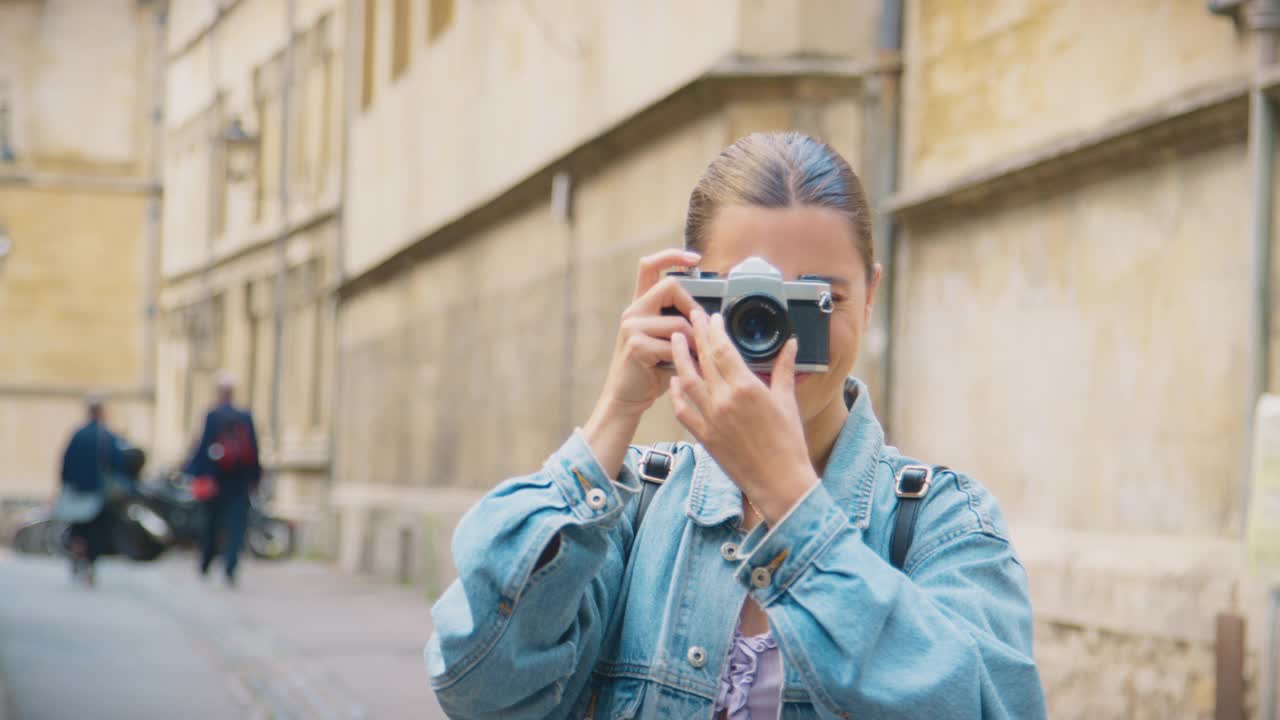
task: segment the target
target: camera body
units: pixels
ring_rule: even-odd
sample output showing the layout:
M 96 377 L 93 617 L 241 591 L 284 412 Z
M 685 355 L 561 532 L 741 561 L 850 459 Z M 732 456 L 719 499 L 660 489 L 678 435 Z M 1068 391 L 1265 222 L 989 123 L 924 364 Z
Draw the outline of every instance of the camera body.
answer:
M 725 276 L 697 270 L 669 273 L 709 315 L 718 312 L 723 315 L 728 336 L 752 370 L 769 371 L 787 339 L 795 335 L 797 342 L 796 372 L 824 372 L 828 370 L 830 318 L 834 305 L 829 282 L 817 276 L 802 276 L 794 281 L 785 281 L 781 272 L 760 257 L 752 256 L 742 261 Z M 677 309 L 669 307 L 662 310 L 663 314 L 679 314 Z

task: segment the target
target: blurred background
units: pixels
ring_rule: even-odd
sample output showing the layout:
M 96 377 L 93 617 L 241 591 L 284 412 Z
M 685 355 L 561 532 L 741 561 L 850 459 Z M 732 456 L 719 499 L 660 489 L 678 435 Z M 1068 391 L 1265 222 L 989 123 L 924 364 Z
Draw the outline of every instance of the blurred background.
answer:
M 460 513 L 500 479 L 535 468 L 590 413 L 640 255 L 680 244 L 689 190 L 717 151 L 750 131 L 793 128 L 824 138 L 849 159 L 876 204 L 876 252 L 887 271 L 860 366 L 892 445 L 975 475 L 1000 498 L 1028 572 L 1038 621 L 1035 649 L 1054 718 L 1266 718 L 1275 643 L 1267 581 L 1245 560 L 1256 399 L 1278 388 L 1273 166 L 1280 2 L 1246 0 L 0 0 L 0 514 L 9 524 L 56 493 L 57 462 L 90 390 L 106 394 L 110 426 L 148 450 L 152 468 L 173 466 L 188 452 L 223 368 L 239 378 L 238 399 L 255 411 L 274 512 L 295 522 L 298 561 L 250 573 L 243 592 L 170 603 L 169 624 L 112 636 L 124 643 L 200 626 L 212 637 L 295 622 L 274 653 L 238 682 L 230 712 L 317 718 L 265 680 L 279 666 L 306 667 L 317 628 L 348 628 L 309 682 L 347 699 L 315 703 L 334 716 L 420 717 L 430 690 L 418 653 L 429 632 L 428 604 L 453 577 L 449 539 Z M 11 649 L 32 608 L 92 602 L 39 560 L 9 554 L 0 563 L 0 593 L 23 601 L 0 602 L 0 685 L 8 685 L 14 717 L 59 717 L 23 704 L 22 687 L 57 686 L 46 665 L 24 664 L 41 642 Z M 195 581 L 170 564 L 110 567 L 141 619 Z M 638 442 L 684 437 L 664 400 L 645 421 Z M 212 650 L 210 665 L 173 681 L 244 669 Z M 380 666 L 342 649 L 385 637 Z M 134 610 L 119 609 L 93 621 L 103 628 Z M 331 610 L 313 607 L 323 586 Z

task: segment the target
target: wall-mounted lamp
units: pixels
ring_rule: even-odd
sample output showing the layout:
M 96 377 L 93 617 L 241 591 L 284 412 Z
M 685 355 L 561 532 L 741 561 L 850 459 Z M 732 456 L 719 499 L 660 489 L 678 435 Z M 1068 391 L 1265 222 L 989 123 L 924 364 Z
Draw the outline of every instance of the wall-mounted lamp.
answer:
M 227 179 L 232 182 L 239 182 L 246 179 L 255 174 L 257 166 L 260 143 L 259 137 L 246 132 L 239 118 L 234 118 L 229 124 L 221 139 L 226 150 L 227 172 Z

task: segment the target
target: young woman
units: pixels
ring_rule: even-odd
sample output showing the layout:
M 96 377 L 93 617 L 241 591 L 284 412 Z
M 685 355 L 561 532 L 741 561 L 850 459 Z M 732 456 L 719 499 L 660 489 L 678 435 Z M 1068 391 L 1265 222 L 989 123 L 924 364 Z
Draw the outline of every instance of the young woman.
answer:
M 869 322 L 881 268 L 874 262 L 867 203 L 859 181 L 842 157 L 822 142 L 797 133 L 748 135 L 715 158 L 691 194 L 685 233 L 687 249 L 659 252 L 640 261 L 635 299 L 624 313 L 607 379 L 592 416 L 536 473 L 501 483 L 461 520 L 452 546 L 459 576 L 433 608 L 435 632 L 425 650 L 434 688 L 444 709 L 454 718 L 1034 718 L 1045 717 L 1044 699 L 1032 653 L 1032 618 L 1025 573 L 1010 545 L 1006 525 L 993 497 L 971 477 L 939 468 L 913 511 L 910 544 L 900 570 L 890 561 L 903 477 L 909 472 L 915 490 L 926 471 L 885 444 L 864 384 L 849 379 Z M 723 274 L 752 255 L 765 259 L 791 281 L 802 275 L 824 275 L 833 293 L 827 373 L 796 373 L 796 340 L 788 340 L 769 372 L 753 372 L 735 348 L 718 313 L 709 317 L 666 270 L 693 266 Z M 668 389 L 676 416 L 698 443 L 677 445 L 668 476 L 637 525 L 644 448 L 629 447 L 642 415 Z

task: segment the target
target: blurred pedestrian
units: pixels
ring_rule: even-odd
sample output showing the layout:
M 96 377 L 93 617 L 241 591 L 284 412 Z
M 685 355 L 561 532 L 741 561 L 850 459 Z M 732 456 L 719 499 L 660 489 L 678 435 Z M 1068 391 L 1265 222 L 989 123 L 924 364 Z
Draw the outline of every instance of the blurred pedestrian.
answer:
M 55 518 L 70 524 L 70 551 L 73 578 L 89 586 L 95 584 L 95 564 L 98 557 L 105 553 L 110 543 L 111 520 L 106 508 L 107 482 L 112 472 L 127 472 L 126 442 L 106 428 L 103 398 L 96 395 L 86 397 L 87 421 L 74 432 L 64 453 L 61 471 L 61 490 L 54 511 Z
M 201 576 L 206 576 L 218 551 L 221 535 L 225 577 L 228 584 L 234 587 L 239 554 L 243 543 L 249 515 L 251 493 L 256 490 L 261 477 L 257 438 L 251 412 L 233 406 L 234 377 L 223 371 L 217 378 L 217 403 L 206 415 L 202 436 L 185 471 L 195 478 L 192 491 L 202 503 L 205 517 L 199 568 Z

